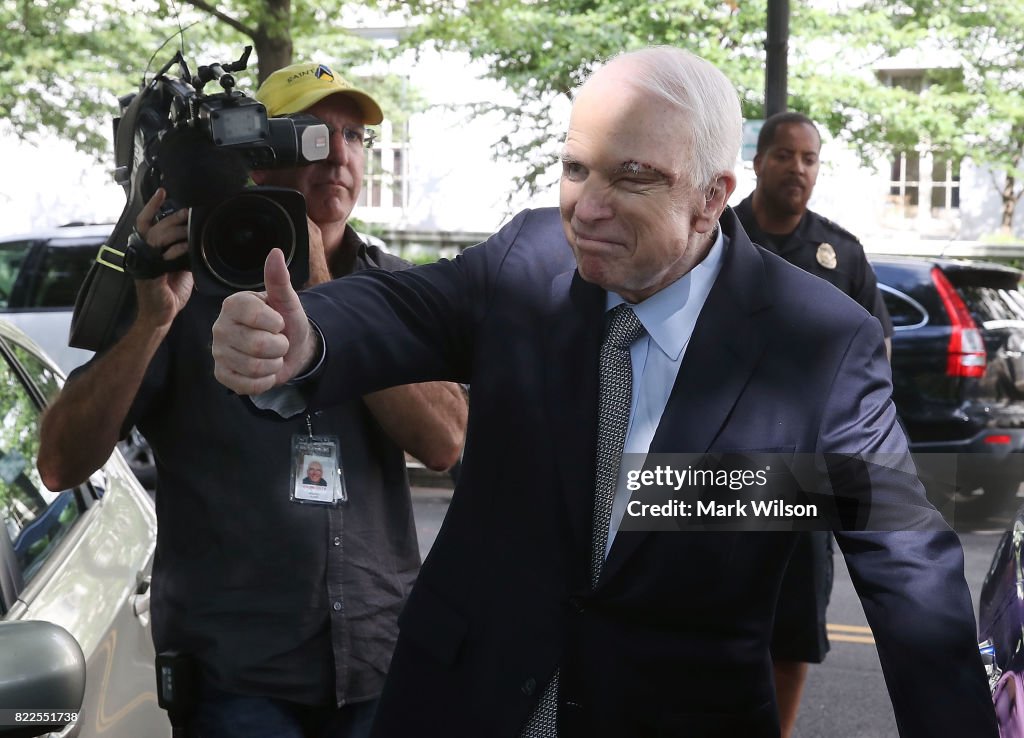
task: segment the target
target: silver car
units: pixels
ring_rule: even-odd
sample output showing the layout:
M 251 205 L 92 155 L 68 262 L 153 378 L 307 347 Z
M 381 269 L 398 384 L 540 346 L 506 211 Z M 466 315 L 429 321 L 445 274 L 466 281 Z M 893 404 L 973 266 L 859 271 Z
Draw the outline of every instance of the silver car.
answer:
M 166 713 L 158 706 L 149 610 L 150 573 L 156 542 L 156 519 L 153 503 L 118 452 L 86 483 L 74 489 L 51 491 L 44 487 L 37 472 L 38 429 L 41 412 L 63 383 L 61 372 L 17 329 L 0 319 L 0 524 L 0 628 L 16 621 L 47 621 L 62 627 L 80 644 L 86 666 L 84 697 L 77 720 L 53 735 L 65 736 L 142 738 L 171 735 Z M 13 726 L 13 712 L 22 708 L 65 709 L 69 705 L 0 704 L 0 734 L 14 730 L 27 735 L 28 726 Z M 4 686 L 19 681 L 18 666 L 0 657 L 0 700 L 4 699 Z M 25 663 L 26 670 L 39 666 Z

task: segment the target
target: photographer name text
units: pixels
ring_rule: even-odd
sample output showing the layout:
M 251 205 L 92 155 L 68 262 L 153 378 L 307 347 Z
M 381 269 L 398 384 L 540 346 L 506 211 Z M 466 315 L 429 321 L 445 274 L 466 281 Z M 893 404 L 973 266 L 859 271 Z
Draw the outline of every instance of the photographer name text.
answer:
M 816 504 L 792 504 L 779 500 L 756 500 L 743 502 L 739 500 L 729 503 L 710 501 L 684 502 L 677 499 L 658 504 L 643 503 L 638 500 L 631 500 L 627 506 L 627 515 L 636 518 L 652 517 L 713 518 L 816 518 L 819 514 Z

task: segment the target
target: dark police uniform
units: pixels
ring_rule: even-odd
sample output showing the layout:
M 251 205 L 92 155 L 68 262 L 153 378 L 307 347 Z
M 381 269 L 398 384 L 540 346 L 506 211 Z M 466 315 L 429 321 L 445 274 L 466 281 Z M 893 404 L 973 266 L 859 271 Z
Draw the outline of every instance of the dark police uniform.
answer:
M 759 228 L 753 211 L 751 194 L 733 209 L 752 241 L 810 273 L 830 282 L 861 305 L 879 320 L 886 338 L 892 336 L 892 324 L 873 271 L 857 238 L 844 229 L 813 211 L 807 210 L 793 233 L 786 235 L 767 234 Z M 829 649 L 826 627 L 826 611 L 832 587 L 833 573 L 831 534 L 825 530 L 800 534 L 781 587 L 777 608 L 771 649 L 774 660 L 820 663 Z
M 752 206 L 752 194 L 733 209 L 752 241 L 784 258 L 791 263 L 831 283 L 860 304 L 880 321 L 886 339 L 892 336 L 892 323 L 877 286 L 876 277 L 866 258 L 863 247 L 855 236 L 826 218 L 810 210 L 806 211 L 795 231 L 787 236 L 779 236 L 765 233 L 758 227 Z

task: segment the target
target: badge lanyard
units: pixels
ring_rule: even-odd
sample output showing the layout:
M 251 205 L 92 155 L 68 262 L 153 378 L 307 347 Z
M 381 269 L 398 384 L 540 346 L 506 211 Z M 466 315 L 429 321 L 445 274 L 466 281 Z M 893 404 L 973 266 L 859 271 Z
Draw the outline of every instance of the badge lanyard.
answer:
M 306 417 L 307 434 L 297 433 L 292 436 L 292 449 L 293 483 L 289 498 L 294 502 L 306 504 L 333 505 L 346 502 L 348 499 L 340 456 L 340 444 L 337 436 L 313 435 L 312 417 L 307 412 Z

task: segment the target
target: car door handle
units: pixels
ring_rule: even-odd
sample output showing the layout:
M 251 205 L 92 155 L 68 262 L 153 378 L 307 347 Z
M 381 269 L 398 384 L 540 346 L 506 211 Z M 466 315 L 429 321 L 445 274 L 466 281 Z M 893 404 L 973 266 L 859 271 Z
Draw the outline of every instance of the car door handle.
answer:
M 135 592 L 130 598 L 133 612 L 143 626 L 148 627 L 150 619 L 151 576 L 146 575 L 140 575 Z
M 108 486 L 106 471 L 101 467 L 94 472 L 89 478 L 89 482 L 95 491 L 98 497 L 102 498 Z

